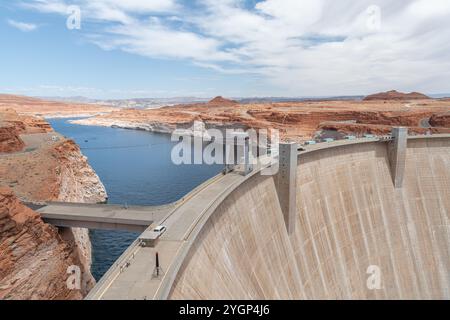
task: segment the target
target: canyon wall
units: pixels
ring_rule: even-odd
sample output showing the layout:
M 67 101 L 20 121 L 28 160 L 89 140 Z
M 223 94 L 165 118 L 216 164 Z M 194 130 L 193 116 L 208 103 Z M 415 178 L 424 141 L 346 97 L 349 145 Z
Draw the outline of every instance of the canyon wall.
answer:
M 58 201 L 66 202 L 85 203 L 98 203 L 105 202 L 107 198 L 106 191 L 98 176 L 88 163 L 87 158 L 83 156 L 78 146 L 72 140 L 68 140 L 55 148 L 55 154 L 60 165 L 56 169 L 59 174 L 59 178 L 57 183 L 59 190 Z M 60 234 L 65 241 L 76 248 L 79 261 L 82 268 L 82 286 L 85 290 L 84 297 L 95 284 L 95 280 L 90 272 L 92 263 L 92 248 L 89 236 L 89 230 L 81 228 L 60 228 Z
M 15 197 L 23 201 L 62 201 L 88 203 L 104 202 L 107 198 L 105 189 L 99 178 L 90 166 L 78 147 L 73 141 L 67 140 L 53 132 L 50 126 L 44 121 L 27 116 L 20 116 L 13 112 L 0 112 L 0 119 L 27 137 L 26 142 L 32 141 L 33 147 L 29 152 L 19 149 L 14 153 L 0 153 L 0 187 L 7 188 L 3 190 L 5 200 L 0 203 L 0 208 L 7 229 L 0 229 L 1 245 L 1 264 L 9 267 L 2 268 L 0 279 L 0 297 L 8 299 L 82 299 L 94 285 L 95 281 L 90 273 L 91 259 L 91 245 L 87 229 L 56 229 L 42 222 L 37 214 L 23 207 Z M 69 276 L 66 272 L 69 265 L 76 265 L 80 267 L 82 276 L 81 289 L 71 292 L 67 292 L 65 280 Z M 20 224 L 15 220 L 15 216 L 19 217 Z M 48 264 L 44 268 L 40 264 Z M 47 283 L 51 285 L 47 288 Z
M 0 153 L 5 153 L 21 151 L 24 147 L 25 146 L 24 142 L 20 139 L 19 135 L 15 127 L 11 125 L 5 125 L 0 124 Z
M 325 149 L 300 155 L 297 173 L 297 209 L 294 232 L 288 235 L 280 207 L 273 177 L 254 176 L 237 188 L 215 211 L 200 232 L 178 272 L 170 294 L 171 299 L 377 299 L 450 299 L 450 138 L 430 138 L 409 140 L 406 158 L 405 180 L 403 189 L 395 189 L 393 185 L 386 143 L 375 142 Z
M 445 127 L 450 128 L 450 112 L 445 112 L 447 113 L 442 113 L 434 114 L 430 119 L 430 121 L 429 121 L 432 126 L 439 127 Z
M 80 265 L 75 247 L 67 244 L 60 236 L 57 229 L 43 222 L 38 214 L 20 203 L 9 188 L 0 187 L 0 299 L 82 299 L 86 292 L 87 287 L 82 290 L 70 290 L 66 284 L 67 276 L 67 268 L 72 265 Z

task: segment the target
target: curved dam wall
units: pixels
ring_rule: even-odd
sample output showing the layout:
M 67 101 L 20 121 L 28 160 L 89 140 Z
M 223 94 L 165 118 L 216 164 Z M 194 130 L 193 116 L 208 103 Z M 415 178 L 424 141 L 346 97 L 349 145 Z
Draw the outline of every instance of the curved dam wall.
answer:
M 173 299 L 432 299 L 450 299 L 450 138 L 445 138 L 408 139 L 403 188 L 394 188 L 388 152 L 388 142 L 374 142 L 349 145 L 308 152 L 299 156 L 297 170 L 296 209 L 293 233 L 288 233 L 277 194 L 275 177 L 255 175 L 237 188 L 219 206 L 204 225 L 189 251 L 175 279 L 169 297 Z

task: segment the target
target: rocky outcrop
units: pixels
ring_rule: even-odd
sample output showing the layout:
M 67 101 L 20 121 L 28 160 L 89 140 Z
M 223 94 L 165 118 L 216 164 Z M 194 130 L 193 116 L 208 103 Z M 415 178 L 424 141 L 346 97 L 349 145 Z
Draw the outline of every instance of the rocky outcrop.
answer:
M 24 134 L 43 133 L 52 132 L 53 130 L 49 124 L 44 119 L 31 116 L 24 115 L 20 115 L 13 109 L 0 109 L 0 121 L 14 127 L 18 134 Z
M 20 203 L 11 190 L 0 186 L 0 299 L 80 299 L 87 294 L 90 287 L 85 283 L 78 289 L 67 287 L 68 271 L 69 266 L 78 266 L 82 263 L 78 260 L 77 247 L 62 240 L 57 229 L 43 222 L 38 214 Z
M 18 133 L 14 126 L 0 123 L 0 153 L 5 153 L 21 151 L 24 147 L 24 142 L 20 138 Z
M 107 198 L 105 189 L 98 176 L 89 164 L 86 157 L 82 154 L 77 144 L 71 140 L 66 140 L 54 148 L 53 155 L 56 158 L 59 165 L 56 169 L 58 179 L 57 184 L 59 188 L 59 193 L 58 200 L 66 202 L 87 203 L 96 203 L 105 202 Z
M 431 98 L 421 93 L 416 92 L 408 93 L 402 93 L 395 90 L 391 90 L 393 91 L 384 92 L 371 95 L 368 96 L 364 98 L 365 101 L 380 100 L 420 100 L 429 99 Z
M 450 112 L 446 112 L 446 113 L 435 114 L 430 118 L 429 122 L 431 126 L 436 127 L 445 127 L 450 128 Z

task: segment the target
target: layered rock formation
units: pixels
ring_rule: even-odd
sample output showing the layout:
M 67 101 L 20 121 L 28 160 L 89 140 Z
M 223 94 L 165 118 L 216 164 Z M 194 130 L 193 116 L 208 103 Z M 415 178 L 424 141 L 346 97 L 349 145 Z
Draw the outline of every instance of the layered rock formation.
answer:
M 0 152 L 8 153 L 21 151 L 26 145 L 20 137 L 21 134 L 29 134 L 50 132 L 53 130 L 48 123 L 43 120 L 29 116 L 18 115 L 16 111 L 12 109 L 0 109 Z
M 429 99 L 431 98 L 419 92 L 405 93 L 399 92 L 395 90 L 391 90 L 393 91 L 384 92 L 371 95 L 368 96 L 364 98 L 365 101 L 378 100 L 418 100 Z
M 24 147 L 24 142 L 21 140 L 17 131 L 13 126 L 0 123 L 0 153 L 6 153 L 19 151 L 23 149 Z
M 62 240 L 57 229 L 43 222 L 38 214 L 21 204 L 9 188 L 0 187 L 0 299 L 81 299 L 87 292 L 87 286 L 80 290 L 70 290 L 66 283 L 68 276 L 67 269 L 72 265 L 79 265 L 82 263 L 78 260 L 77 247 Z
M 23 115 L 19 115 L 17 111 L 10 108 L 0 109 L 0 124 L 7 125 L 13 127 L 18 134 L 23 134 L 46 133 L 54 131 L 49 124 L 45 120 L 31 116 Z
M 98 203 L 106 201 L 106 190 L 76 144 L 57 135 L 45 121 L 17 115 L 17 113 L 7 112 L 8 118 L 0 111 L 0 119 L 8 119 L 9 126 L 13 122 L 17 132 L 23 133 L 25 145 L 29 151 L 17 150 L 18 152 L 10 154 L 0 153 L 0 187 L 8 187 L 13 191 L 3 191 L 5 201 L 0 203 L 0 212 L 8 212 L 8 217 L 4 214 L 6 229 L 0 228 L 0 235 L 2 239 L 1 262 L 9 267 L 1 268 L 0 281 L 0 297 L 11 299 L 81 299 L 96 284 L 90 272 L 91 260 L 91 246 L 87 229 L 63 229 L 57 230 L 43 223 L 36 214 L 20 205 L 13 195 L 24 201 L 64 201 Z M 66 270 L 68 265 L 75 265 L 81 268 L 81 291 L 67 292 L 65 280 L 68 276 Z M 14 229 L 17 224 L 14 220 L 16 216 L 25 224 Z M 19 244 L 13 241 L 22 234 Z M 11 229 L 11 234 L 6 232 Z
M 56 158 L 58 165 L 56 168 L 58 192 L 58 200 L 64 202 L 87 203 L 97 203 L 104 202 L 107 198 L 105 189 L 98 176 L 88 163 L 87 158 L 83 156 L 78 146 L 71 140 L 67 140 L 62 143 L 55 146 L 52 156 Z
M 450 112 L 446 112 L 446 113 L 435 114 L 431 117 L 429 121 L 430 125 L 434 126 L 435 127 L 445 127 L 449 128 L 450 126 Z

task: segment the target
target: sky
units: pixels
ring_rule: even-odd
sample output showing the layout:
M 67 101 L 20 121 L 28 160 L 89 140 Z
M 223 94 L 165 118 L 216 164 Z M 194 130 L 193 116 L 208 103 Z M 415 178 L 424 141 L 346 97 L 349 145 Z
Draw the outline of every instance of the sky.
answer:
M 81 96 L 104 99 L 147 97 L 179 97 L 183 96 L 212 97 L 219 95 L 230 97 L 280 96 L 289 97 L 304 97 L 362 95 L 394 89 L 405 91 L 418 91 L 430 94 L 450 92 L 450 1 L 444 0 L 240 0 L 22 0 L 16 1 L 0 0 L 0 92 L 38 96 Z

